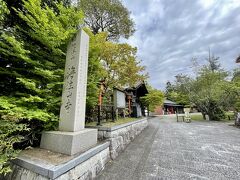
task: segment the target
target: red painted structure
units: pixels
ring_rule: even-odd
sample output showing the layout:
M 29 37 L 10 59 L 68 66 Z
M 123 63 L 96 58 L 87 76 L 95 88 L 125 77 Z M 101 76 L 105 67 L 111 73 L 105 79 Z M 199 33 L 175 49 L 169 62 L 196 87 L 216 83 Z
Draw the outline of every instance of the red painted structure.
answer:
M 163 105 L 162 107 L 160 106 L 155 109 L 155 114 L 160 115 L 165 115 L 169 114 L 182 113 L 184 112 L 184 106 L 182 105 L 180 105 L 175 102 L 169 100 L 165 100 Z

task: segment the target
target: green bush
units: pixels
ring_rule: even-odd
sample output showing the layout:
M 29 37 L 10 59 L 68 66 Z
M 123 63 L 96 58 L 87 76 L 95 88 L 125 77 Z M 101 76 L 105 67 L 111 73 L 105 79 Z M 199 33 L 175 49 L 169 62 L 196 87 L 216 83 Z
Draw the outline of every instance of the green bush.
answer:
M 14 121 L 4 120 L 1 119 L 0 122 L 0 153 L 1 151 L 0 158 L 0 174 L 6 175 L 7 173 L 11 172 L 9 159 L 10 160 L 14 159 L 19 152 L 19 150 L 15 150 L 13 145 L 18 142 L 19 142 L 25 138 L 21 135 L 20 134 L 24 132 L 28 132 L 29 130 L 25 124 L 18 123 Z

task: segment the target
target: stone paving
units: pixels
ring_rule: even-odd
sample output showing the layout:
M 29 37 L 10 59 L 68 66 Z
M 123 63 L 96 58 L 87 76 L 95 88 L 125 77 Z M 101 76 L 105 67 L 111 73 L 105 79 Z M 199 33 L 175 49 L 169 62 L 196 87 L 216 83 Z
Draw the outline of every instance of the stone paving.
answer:
M 163 118 L 157 117 L 149 120 L 149 126 L 127 147 L 125 151 L 114 160 L 107 164 L 106 168 L 102 172 L 96 179 L 99 180 L 137 180 L 184 179 L 182 180 L 191 179 L 214 179 L 218 180 L 225 179 L 227 180 L 232 179 L 240 180 L 240 129 L 236 128 L 225 123 L 217 122 L 195 122 L 190 123 L 178 122 L 172 116 Z

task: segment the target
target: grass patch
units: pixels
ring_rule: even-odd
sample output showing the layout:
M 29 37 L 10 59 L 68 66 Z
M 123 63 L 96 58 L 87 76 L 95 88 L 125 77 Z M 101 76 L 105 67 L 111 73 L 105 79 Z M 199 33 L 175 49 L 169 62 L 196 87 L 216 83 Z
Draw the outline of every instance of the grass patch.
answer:
M 196 121 L 205 121 L 207 120 L 204 120 L 203 116 L 201 115 L 203 114 L 190 114 L 191 120 Z
M 229 122 L 229 118 L 230 116 L 230 121 L 232 121 L 236 118 L 235 117 L 233 112 L 226 112 L 225 114 L 225 118 L 220 121 Z M 203 116 L 201 115 L 203 114 L 190 114 L 191 118 L 191 120 L 196 121 L 205 121 L 207 120 L 204 120 Z
M 114 122 L 110 121 L 105 121 L 101 122 L 101 125 L 104 127 L 112 127 L 114 126 L 123 124 L 139 120 L 140 119 L 142 118 L 131 118 L 127 117 L 125 118 L 120 118 Z M 97 122 L 89 122 L 91 123 L 86 123 L 86 126 L 97 126 Z
M 235 119 L 235 115 L 234 112 L 226 112 L 225 115 L 226 116 L 225 119 L 229 119 L 227 118 L 230 117 L 230 119 Z

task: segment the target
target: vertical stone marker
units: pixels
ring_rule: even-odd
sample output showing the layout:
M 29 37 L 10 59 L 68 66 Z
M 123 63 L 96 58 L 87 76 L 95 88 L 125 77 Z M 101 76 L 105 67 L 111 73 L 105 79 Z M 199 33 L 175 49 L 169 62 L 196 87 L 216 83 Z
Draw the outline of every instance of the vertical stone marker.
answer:
M 59 131 L 53 131 L 43 132 L 40 147 L 46 149 L 65 154 L 72 155 L 83 151 L 93 146 L 97 143 L 97 129 L 85 129 L 85 119 L 86 97 L 87 80 L 88 60 L 89 38 L 87 34 L 81 29 L 69 44 L 67 51 L 65 70 L 64 79 L 64 84 L 62 98 L 62 103 L 61 107 L 60 116 Z
M 68 46 L 67 53 L 65 69 L 64 80 L 64 84 L 62 98 L 62 102 L 60 114 L 60 118 L 59 131 L 76 131 L 84 129 L 85 121 L 86 94 L 87 82 L 88 57 L 89 41 L 89 37 L 84 31 L 80 31 L 74 39 L 70 43 Z

